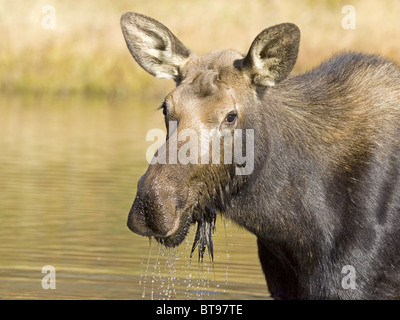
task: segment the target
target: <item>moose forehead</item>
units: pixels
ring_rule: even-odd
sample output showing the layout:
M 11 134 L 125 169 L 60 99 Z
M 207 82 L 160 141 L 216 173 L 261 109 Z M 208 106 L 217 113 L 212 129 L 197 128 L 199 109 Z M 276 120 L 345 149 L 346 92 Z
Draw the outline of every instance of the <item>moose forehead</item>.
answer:
M 203 56 L 196 56 L 190 59 L 182 70 L 182 83 L 189 83 L 205 86 L 214 84 L 215 80 L 222 81 L 230 81 L 225 77 L 229 77 L 232 74 L 238 71 L 235 65 L 235 62 L 243 59 L 243 56 L 234 50 L 225 50 L 221 51 L 213 51 Z
M 193 109 L 198 107 L 216 109 L 224 106 L 225 99 L 231 99 L 230 94 L 227 94 L 231 89 L 239 84 L 242 75 L 238 67 L 243 56 L 237 52 L 232 50 L 226 50 L 222 51 L 215 51 L 203 56 L 196 56 L 190 59 L 182 70 L 182 79 L 177 88 L 170 93 L 166 99 L 169 105 L 173 106 L 180 109 L 174 111 L 184 111 L 182 109 L 194 111 Z

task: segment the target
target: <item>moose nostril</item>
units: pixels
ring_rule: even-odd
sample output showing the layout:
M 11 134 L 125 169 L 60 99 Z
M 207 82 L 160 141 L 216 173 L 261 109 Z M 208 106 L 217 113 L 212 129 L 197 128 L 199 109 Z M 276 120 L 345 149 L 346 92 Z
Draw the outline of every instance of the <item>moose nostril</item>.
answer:
M 128 228 L 133 232 L 142 235 L 146 235 L 149 231 L 146 225 L 145 216 L 139 212 L 143 211 L 141 209 L 140 201 L 137 201 L 137 197 L 136 197 L 128 216 L 127 223 Z
M 127 223 L 129 229 L 135 233 L 146 236 L 152 236 L 165 237 L 170 235 L 178 229 L 179 225 L 179 219 L 176 219 L 176 205 L 174 200 L 166 194 L 160 195 L 156 194 L 152 189 L 147 189 L 149 190 L 143 188 L 139 189 L 129 214 Z

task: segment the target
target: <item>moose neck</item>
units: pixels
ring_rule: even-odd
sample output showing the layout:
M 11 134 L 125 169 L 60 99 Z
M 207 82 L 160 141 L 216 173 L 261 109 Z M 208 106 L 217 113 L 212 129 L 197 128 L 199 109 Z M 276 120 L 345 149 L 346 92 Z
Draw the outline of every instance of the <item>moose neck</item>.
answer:
M 307 111 L 303 108 L 296 108 L 296 101 L 292 100 L 293 106 L 284 105 L 274 98 L 274 90 L 281 90 L 276 88 L 265 94 L 259 106 L 264 111 L 262 120 L 254 124 L 255 130 L 255 167 L 253 172 L 247 179 L 247 183 L 232 200 L 232 205 L 226 212 L 227 216 L 244 226 L 261 240 L 272 245 L 277 244 L 277 250 L 284 250 L 286 255 L 291 255 L 290 260 L 305 260 L 303 253 L 307 255 L 306 259 L 317 256 L 323 238 L 330 242 L 329 227 L 333 222 L 320 218 L 324 213 L 326 201 L 325 181 L 328 164 L 332 159 L 323 158 L 319 140 L 310 138 L 316 135 L 323 139 L 324 132 L 318 132 L 321 128 L 312 127 Z M 318 242 L 312 240 L 319 238 Z

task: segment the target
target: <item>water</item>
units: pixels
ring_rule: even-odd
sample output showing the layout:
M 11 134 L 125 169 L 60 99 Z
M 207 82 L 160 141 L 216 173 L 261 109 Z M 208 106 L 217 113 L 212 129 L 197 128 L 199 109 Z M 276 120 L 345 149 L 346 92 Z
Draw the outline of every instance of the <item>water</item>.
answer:
M 45 99 L 1 97 L 0 105 L 0 298 L 6 299 L 263 299 L 269 296 L 258 260 L 255 237 L 228 221 L 218 218 L 214 243 L 214 262 L 206 255 L 201 266 L 197 260 L 197 253 L 191 261 L 189 257 L 194 234 L 194 229 L 179 248 L 172 249 L 164 248 L 154 241 L 132 234 L 126 226 L 126 219 L 135 194 L 137 181 L 147 167 L 146 150 L 152 143 L 145 140 L 147 130 L 158 127 L 163 128 L 161 112 L 156 110 L 161 100 L 157 99 L 109 102 L 105 99 Z M 56 289 L 42 289 L 42 267 L 46 265 L 53 265 L 56 271 Z

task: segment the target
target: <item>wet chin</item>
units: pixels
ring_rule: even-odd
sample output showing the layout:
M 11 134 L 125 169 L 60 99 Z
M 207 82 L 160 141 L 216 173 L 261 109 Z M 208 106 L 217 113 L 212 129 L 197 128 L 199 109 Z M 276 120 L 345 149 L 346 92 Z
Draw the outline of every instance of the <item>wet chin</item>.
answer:
M 156 237 L 156 240 L 167 247 L 175 247 L 181 244 L 185 238 L 190 228 L 191 223 L 189 221 L 188 223 L 180 225 L 176 232 L 169 236 L 164 238 L 158 237 Z

